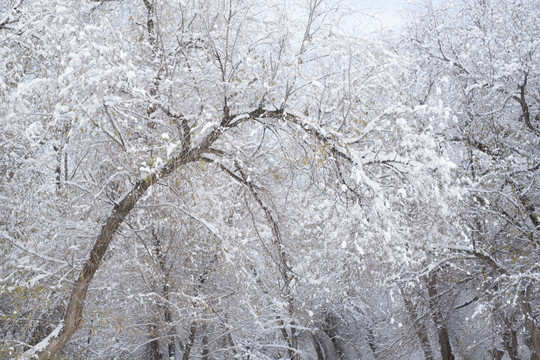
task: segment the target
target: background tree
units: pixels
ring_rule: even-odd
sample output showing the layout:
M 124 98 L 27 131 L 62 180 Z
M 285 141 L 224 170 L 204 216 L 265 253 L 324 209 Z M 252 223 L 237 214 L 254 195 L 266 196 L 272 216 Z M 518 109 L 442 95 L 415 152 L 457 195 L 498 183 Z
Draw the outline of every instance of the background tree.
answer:
M 421 66 L 418 71 L 425 96 L 417 98 L 420 104 L 435 104 L 438 100 L 447 107 L 447 120 L 438 129 L 445 134 L 447 147 L 458 163 L 462 186 L 470 193 L 459 207 L 467 230 L 464 235 L 469 244 L 454 249 L 467 257 L 466 273 L 457 275 L 470 283 L 467 288 L 477 288 L 481 293 L 469 295 L 468 306 L 476 305 L 476 313 L 481 312 L 496 328 L 501 339 L 494 352 L 505 350 L 511 358 L 517 358 L 519 352 L 539 353 L 539 337 L 536 308 L 537 268 L 534 259 L 538 257 L 538 221 L 536 213 L 538 188 L 538 96 L 534 94 L 535 72 L 538 62 L 538 45 L 535 39 L 539 29 L 537 24 L 529 21 L 531 15 L 539 12 L 538 2 L 504 1 L 486 2 L 476 1 L 450 4 L 427 14 L 411 28 L 410 40 L 415 46 Z M 484 279 L 481 285 L 469 278 L 470 273 Z M 516 316 L 523 320 L 516 324 Z

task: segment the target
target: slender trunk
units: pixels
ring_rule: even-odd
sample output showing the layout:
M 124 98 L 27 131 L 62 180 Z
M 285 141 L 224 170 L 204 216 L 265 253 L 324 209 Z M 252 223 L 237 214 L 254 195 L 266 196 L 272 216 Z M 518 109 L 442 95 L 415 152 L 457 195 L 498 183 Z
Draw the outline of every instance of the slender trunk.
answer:
M 531 359 L 540 360 L 540 332 L 537 325 L 529 302 L 527 298 L 525 290 L 520 290 L 518 295 L 521 311 L 525 318 L 525 324 L 530 336 L 532 350 Z M 508 276 L 509 272 L 505 269 L 499 266 L 499 264 L 489 256 L 480 252 L 473 251 L 474 255 L 489 265 L 489 266 L 500 274 Z
M 160 307 L 162 308 L 166 327 L 168 328 L 167 335 L 168 358 L 175 358 L 175 340 L 176 336 L 172 316 L 172 312 L 170 308 L 170 302 L 169 298 L 170 288 L 170 274 L 166 267 L 166 260 L 163 254 L 163 250 L 160 238 L 155 231 L 152 231 L 152 235 L 154 240 L 154 247 L 163 284 L 161 291 L 163 300 Z
M 452 352 L 448 331 L 444 322 L 443 317 L 437 302 L 436 275 L 433 271 L 428 277 L 427 284 L 429 299 L 430 308 L 434 322 L 437 328 L 438 340 L 440 346 L 441 354 L 443 360 L 454 360 L 455 358 Z
M 69 175 L 68 158 L 68 154 L 66 151 L 64 154 L 64 181 L 67 183 L 69 180 Z
M 203 324 L 202 329 L 203 333 L 202 342 L 202 351 L 201 349 L 202 360 L 207 360 L 209 359 L 209 355 L 208 342 L 209 342 L 207 332 L 207 328 L 206 324 Z
M 263 211 L 270 226 L 273 237 L 273 243 L 277 257 L 277 267 L 284 286 L 280 286 L 281 290 L 281 296 L 288 302 L 288 310 L 291 320 L 289 328 L 290 330 L 290 337 L 286 335 L 288 333 L 283 325 L 281 328 L 282 334 L 287 342 L 289 349 L 289 358 L 295 360 L 299 360 L 298 347 L 298 338 L 294 321 L 294 306 L 290 284 L 293 278 L 292 271 L 288 263 L 287 254 L 286 254 L 281 231 L 277 220 L 269 209 L 262 200 L 252 183 L 247 175 L 239 164 L 235 163 L 237 169 L 241 176 L 240 180 L 248 189 L 255 200 L 259 205 Z M 284 322 L 280 320 L 282 324 Z
M 235 359 L 237 356 L 236 345 L 235 345 L 232 337 L 230 331 L 227 335 L 227 340 L 228 344 L 231 348 L 232 353 L 233 353 Z
M 378 357 L 377 353 L 377 349 L 373 327 L 372 328 L 371 324 L 367 324 L 367 338 L 368 344 L 373 353 L 374 358 L 377 359 Z
M 504 327 L 502 337 L 502 341 L 503 345 L 507 352 L 511 360 L 518 360 L 520 359 L 518 351 L 518 342 L 517 335 L 512 325 L 510 320 L 503 314 L 501 314 L 500 317 L 502 321 L 502 326 Z
M 207 147 L 204 147 L 198 147 L 193 150 L 184 151 L 173 161 L 164 166 L 161 170 L 150 175 L 145 179 L 138 182 L 125 198 L 115 205 L 112 213 L 106 221 L 90 253 L 89 259 L 85 263 L 78 278 L 75 282 L 63 321 L 57 328 L 54 335 L 42 340 L 44 351 L 37 351 L 33 347 L 24 355 L 30 357 L 37 353 L 40 360 L 44 360 L 60 351 L 74 333 L 83 326 L 83 314 L 84 304 L 89 286 L 96 272 L 100 266 L 106 251 L 120 225 L 128 215 L 142 196 L 158 178 L 168 177 L 177 167 L 196 160 Z
M 293 350 L 293 356 L 290 358 L 293 360 L 299 360 L 298 345 L 298 337 L 296 333 L 296 326 L 294 320 L 292 320 L 292 315 L 293 311 L 291 305 L 289 308 L 289 312 L 291 316 L 291 323 L 290 327 L 291 337 L 291 346 Z
M 191 350 L 193 346 L 196 333 L 196 326 L 195 322 L 193 322 L 190 327 L 190 332 L 188 340 L 185 347 L 184 352 L 182 359 L 183 360 L 189 360 Z
M 169 328 L 169 332 L 168 333 L 169 337 L 167 338 L 168 348 L 168 354 L 169 358 L 173 358 L 174 359 L 176 355 L 176 334 L 172 323 L 171 314 L 168 308 L 167 308 L 165 312 L 165 319 L 166 323 Z
M 226 351 L 226 353 L 230 352 L 233 354 L 231 355 L 225 355 L 225 357 L 237 359 L 235 358 L 239 358 L 234 341 L 231 334 L 231 328 L 228 323 L 226 319 L 225 319 L 222 325 L 223 325 L 224 336 L 222 336 L 222 346 L 221 344 L 222 349 Z
M 61 147 L 53 146 L 54 151 L 56 151 L 57 162 L 55 170 L 56 176 L 55 182 L 56 184 L 57 190 L 58 192 L 61 188 L 62 170 L 61 172 L 62 153 L 62 149 Z
M 493 349 L 493 350 L 489 352 L 491 353 L 493 360 L 502 360 L 502 359 L 504 355 L 504 351 L 497 349 Z
M 503 345 L 507 352 L 511 360 L 518 360 L 520 359 L 518 353 L 518 343 L 516 333 L 513 329 L 509 329 L 507 327 L 504 331 L 502 338 Z
M 309 331 L 309 335 L 317 356 L 317 360 L 324 360 L 324 355 L 321 347 L 319 342 L 313 332 Z
M 426 360 L 434 360 L 433 352 L 429 341 L 428 332 L 425 322 L 418 316 L 416 309 L 409 296 L 403 289 L 400 289 L 402 294 L 407 311 L 413 323 L 413 326 L 418 337 L 420 341 L 420 344 L 424 354 Z
M 115 206 L 113 212 L 104 225 L 96 241 L 88 259 L 85 264 L 77 280 L 74 285 L 71 296 L 63 321 L 63 325 L 57 337 L 50 339 L 45 349 L 39 356 L 40 360 L 45 359 L 57 353 L 71 337 L 83 324 L 82 314 L 87 293 L 90 284 L 116 231 L 121 223 L 133 208 L 137 202 L 151 184 L 151 181 L 140 181 L 128 195 L 119 204 Z
M 293 345 L 289 336 L 283 320 L 280 316 L 276 316 L 276 321 L 279 328 L 284 341 L 287 343 L 288 349 L 288 354 L 290 359 L 292 359 L 294 355 L 293 350 Z M 250 269 L 251 269 L 255 278 L 256 283 L 261 287 L 262 292 L 266 295 L 268 295 L 268 290 L 267 290 L 254 267 L 250 265 Z
M 279 316 L 277 322 L 281 331 L 282 336 L 284 340 L 287 344 L 288 349 L 287 350 L 290 359 L 292 359 L 294 355 L 293 348 L 293 346 L 291 342 L 291 338 L 287 332 L 284 322 Z
M 525 322 L 531 338 L 531 344 L 532 350 L 531 359 L 540 360 L 540 332 L 537 325 L 536 326 L 534 315 L 531 308 L 530 303 L 527 299 L 525 290 L 521 290 L 519 293 L 519 299 L 521 307 L 522 312 L 525 318 Z
M 159 339 L 158 329 L 157 325 L 153 324 L 150 327 L 149 335 L 152 340 L 151 341 L 149 345 L 149 353 L 150 351 L 149 358 L 152 360 L 162 360 L 163 358 L 162 354 L 160 350 L 159 342 L 158 337 Z
M 328 336 L 330 339 L 338 356 L 338 359 L 341 360 L 345 360 L 345 354 L 343 350 L 338 341 L 337 336 L 328 331 L 325 331 Z
M 71 130 L 71 122 L 67 120 L 64 126 L 63 140 L 62 149 L 64 160 L 64 170 L 63 168 L 64 176 L 64 182 L 65 182 L 69 181 L 69 177 L 68 158 L 67 147 L 69 143 L 69 134 Z
M 341 346 L 339 342 L 339 337 L 336 330 L 337 326 L 337 322 L 334 315 L 327 314 L 325 318 L 325 326 L 323 330 L 327 335 L 331 341 L 338 356 L 338 360 L 345 360 L 345 353 Z

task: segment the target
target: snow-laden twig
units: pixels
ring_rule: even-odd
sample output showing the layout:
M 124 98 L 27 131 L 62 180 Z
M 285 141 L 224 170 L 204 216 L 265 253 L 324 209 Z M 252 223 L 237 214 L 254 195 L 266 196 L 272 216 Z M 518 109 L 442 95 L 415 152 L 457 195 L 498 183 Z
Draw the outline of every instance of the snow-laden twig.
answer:
M 4 231 L 0 231 L 0 237 L 1 237 L 8 240 L 13 245 L 23 251 L 31 255 L 35 256 L 44 260 L 52 262 L 63 265 L 68 265 L 68 261 L 62 260 L 45 255 L 39 254 L 27 248 Z

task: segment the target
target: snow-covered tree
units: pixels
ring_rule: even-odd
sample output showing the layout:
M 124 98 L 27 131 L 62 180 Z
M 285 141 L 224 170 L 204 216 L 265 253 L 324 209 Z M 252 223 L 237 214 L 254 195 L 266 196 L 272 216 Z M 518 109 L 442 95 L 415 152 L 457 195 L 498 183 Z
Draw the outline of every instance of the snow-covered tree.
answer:
M 439 103 L 447 110 L 446 120 L 439 125 L 437 131 L 445 136 L 447 149 L 458 166 L 459 171 L 458 180 L 468 195 L 461 204 L 454 205 L 461 213 L 464 244 L 449 247 L 463 256 L 457 268 L 443 270 L 465 286 L 455 295 L 457 313 L 448 312 L 448 318 L 458 322 L 450 325 L 455 329 L 455 342 L 468 349 L 462 356 L 471 356 L 476 351 L 482 353 L 491 352 L 500 359 L 505 351 L 512 360 L 530 351 L 532 359 L 540 356 L 540 334 L 537 320 L 538 312 L 538 233 L 540 224 L 538 220 L 539 130 L 540 102 L 538 96 L 538 66 L 540 62 L 538 43 L 540 28 L 534 18 L 538 16 L 540 5 L 537 1 L 502 1 L 458 1 L 449 3 L 427 13 L 410 28 L 408 39 L 413 53 L 417 54 L 417 68 L 418 86 L 415 95 L 419 104 L 433 105 Z M 496 330 L 482 336 L 494 339 L 483 344 L 472 335 L 478 330 L 461 322 L 466 318 L 477 320 L 480 316 Z
M 422 15 L 408 30 L 385 39 L 350 37 L 341 20 L 347 12 L 340 4 L 322 1 L 194 0 L 138 0 L 110 1 L 34 0 L 0 5 L 0 242 L 3 260 L 0 266 L 1 356 L 45 359 L 56 354 L 89 358 L 317 359 L 479 357 L 489 351 L 497 357 L 538 352 L 537 306 L 538 204 L 538 74 L 538 26 L 529 14 L 538 14 L 538 2 L 460 1 Z M 472 323 L 481 317 L 490 328 L 481 329 Z

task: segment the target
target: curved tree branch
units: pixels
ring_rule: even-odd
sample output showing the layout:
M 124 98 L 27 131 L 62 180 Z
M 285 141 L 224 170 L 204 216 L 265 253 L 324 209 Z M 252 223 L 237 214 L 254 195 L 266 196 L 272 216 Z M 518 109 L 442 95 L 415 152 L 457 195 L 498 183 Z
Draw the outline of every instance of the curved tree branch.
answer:
M 139 181 L 135 185 L 120 202 L 114 206 L 112 212 L 101 229 L 100 233 L 91 251 L 88 259 L 84 264 L 79 276 L 74 284 L 68 306 L 61 324 L 46 338 L 23 354 L 23 358 L 36 358 L 43 360 L 55 355 L 83 325 L 83 311 L 88 289 L 93 278 L 100 265 L 116 231 L 138 202 L 151 186 L 155 184 L 159 179 L 167 177 L 175 172 L 175 170 L 187 164 L 201 159 L 203 154 L 210 151 L 212 145 L 231 124 L 234 119 L 243 118 L 249 119 L 266 116 L 278 116 L 281 111 L 266 111 L 262 109 L 258 109 L 249 113 L 224 118 L 221 126 L 214 128 L 197 146 L 190 148 L 185 147 L 179 154 L 162 167 Z M 235 125 L 241 123 L 236 120 Z

